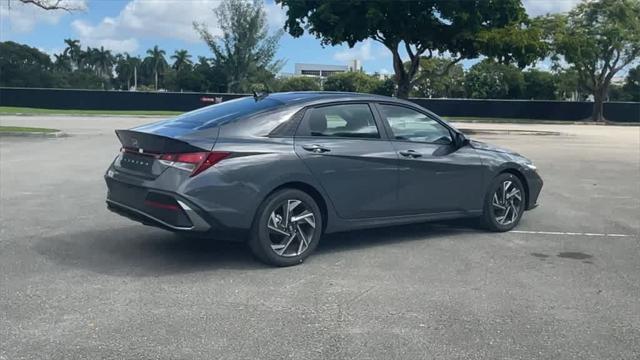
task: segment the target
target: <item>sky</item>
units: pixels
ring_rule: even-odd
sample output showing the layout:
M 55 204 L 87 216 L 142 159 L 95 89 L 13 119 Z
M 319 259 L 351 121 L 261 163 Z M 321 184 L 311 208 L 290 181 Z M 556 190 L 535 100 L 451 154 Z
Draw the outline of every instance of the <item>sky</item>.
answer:
M 32 5 L 23 4 L 16 0 L 0 0 L 0 41 L 10 40 L 37 48 L 50 54 L 63 52 L 65 45 L 63 40 L 67 38 L 79 39 L 82 46 L 98 47 L 102 46 L 115 52 L 127 52 L 133 55 L 144 55 L 146 50 L 156 45 L 165 50 L 169 57 L 176 49 L 187 49 L 196 60 L 198 56 L 211 57 L 211 52 L 195 32 L 192 25 L 194 21 L 206 24 L 213 34 L 219 33 L 213 11 L 219 4 L 221 0 L 63 0 L 66 4 L 83 10 L 73 12 L 40 10 Z M 319 40 L 309 34 L 295 39 L 286 33 L 282 38 L 276 57 L 287 62 L 281 71 L 293 73 L 295 63 L 312 63 L 344 65 L 354 59 L 360 60 L 366 73 L 392 73 L 392 60 L 389 51 L 380 44 L 371 40 L 361 42 L 351 49 L 346 46 L 322 47 Z M 580 0 L 522 0 L 529 16 L 569 11 Z M 264 0 L 269 26 L 273 31 L 282 28 L 286 12 L 271 0 Z M 467 61 L 462 64 L 467 67 L 475 61 Z

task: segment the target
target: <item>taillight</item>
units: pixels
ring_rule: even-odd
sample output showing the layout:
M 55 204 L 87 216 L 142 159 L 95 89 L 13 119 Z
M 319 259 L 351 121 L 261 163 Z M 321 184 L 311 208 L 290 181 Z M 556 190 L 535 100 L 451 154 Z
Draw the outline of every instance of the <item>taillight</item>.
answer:
M 214 151 L 212 152 L 180 153 L 176 154 L 163 154 L 159 156 L 159 162 L 165 165 L 170 166 L 191 172 L 190 177 L 194 176 L 209 168 L 230 155 L 232 153 L 226 152 Z

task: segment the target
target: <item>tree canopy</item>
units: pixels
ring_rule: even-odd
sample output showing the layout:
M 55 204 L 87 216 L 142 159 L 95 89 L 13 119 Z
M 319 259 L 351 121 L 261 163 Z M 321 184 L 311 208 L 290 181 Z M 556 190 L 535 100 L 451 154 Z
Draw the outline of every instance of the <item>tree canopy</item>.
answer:
M 465 79 L 465 86 L 467 90 L 467 95 L 473 98 L 512 99 L 516 99 L 522 96 L 524 88 L 524 77 L 521 71 L 513 65 L 501 64 L 490 59 L 487 59 L 472 66 L 467 73 Z
M 594 97 L 593 121 L 604 121 L 603 110 L 603 104 L 613 77 L 620 71 L 640 58 L 640 1 L 634 0 L 610 0 L 588 1 L 584 0 L 566 15 L 557 15 L 549 16 L 545 19 L 550 43 L 557 61 L 565 61 L 577 72 L 581 84 L 587 87 Z
M 416 80 L 412 94 L 419 97 L 434 98 L 460 98 L 465 96 L 464 81 L 465 74 L 463 68 L 460 64 L 450 65 L 452 60 L 444 58 L 423 58 L 420 61 L 419 73 Z
M 222 32 L 221 36 L 214 36 L 207 28 L 205 24 L 194 23 L 194 27 L 213 53 L 213 64 L 222 70 L 227 78 L 227 89 L 232 92 L 246 92 L 251 90 L 251 84 L 257 82 L 267 82 L 284 64 L 279 60 L 275 60 L 275 55 L 283 31 L 278 31 L 270 35 L 268 28 L 266 14 L 261 0 L 254 0 L 250 2 L 239 0 L 224 0 L 214 11 L 219 26 Z
M 625 83 L 622 88 L 627 95 L 628 93 L 628 99 L 625 100 L 631 101 L 640 102 L 640 65 L 639 65 L 629 71 Z
M 522 73 L 524 82 L 522 98 L 536 100 L 555 99 L 557 91 L 556 78 L 553 73 L 536 69 L 530 69 Z
M 375 76 L 369 75 L 362 72 L 345 72 L 341 73 L 337 73 L 330 76 L 325 80 L 323 87 L 325 91 L 344 91 L 349 92 L 372 93 L 390 96 L 393 91 L 393 82 L 389 83 L 388 81 L 382 80 Z
M 333 0 L 275 0 L 287 10 L 286 30 L 294 37 L 302 36 L 305 30 L 319 38 L 324 45 L 336 45 L 344 43 L 351 47 L 362 40 L 371 39 L 384 45 L 392 54 L 398 97 L 407 98 L 413 86 L 422 56 L 429 58 L 438 53 L 449 53 L 453 64 L 463 59 L 476 58 L 482 54 L 499 59 L 504 62 L 515 62 L 523 66 L 544 55 L 546 46 L 538 38 L 536 29 L 529 28 L 528 18 L 520 0 L 450 0 L 446 1 L 428 0 L 403 1 L 385 0 L 355 0 L 351 1 Z M 401 53 L 401 46 L 409 57 L 409 65 L 405 67 Z
M 292 91 L 318 91 L 322 89 L 319 79 L 314 78 L 310 77 L 300 76 L 296 76 L 294 77 L 290 77 L 282 80 L 278 89 L 285 92 Z

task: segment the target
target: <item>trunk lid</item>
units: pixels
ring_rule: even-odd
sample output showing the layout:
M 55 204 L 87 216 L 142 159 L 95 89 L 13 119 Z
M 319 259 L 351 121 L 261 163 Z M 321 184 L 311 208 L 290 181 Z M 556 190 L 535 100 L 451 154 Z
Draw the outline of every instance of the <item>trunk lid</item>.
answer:
M 197 131 L 154 125 L 156 126 L 145 126 L 128 130 L 115 130 L 116 134 L 122 145 L 121 153 L 114 163 L 115 169 L 132 175 L 149 179 L 154 179 L 164 172 L 169 166 L 160 160 L 160 156 L 167 154 L 177 154 L 203 152 L 207 152 L 212 150 L 218 135 L 219 128 L 213 128 L 202 131 Z

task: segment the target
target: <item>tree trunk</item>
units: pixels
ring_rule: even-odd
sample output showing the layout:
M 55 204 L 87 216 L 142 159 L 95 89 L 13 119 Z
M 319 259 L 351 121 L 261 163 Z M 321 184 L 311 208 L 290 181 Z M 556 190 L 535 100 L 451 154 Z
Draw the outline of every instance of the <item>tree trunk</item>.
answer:
M 595 122 L 600 122 L 604 121 L 603 108 L 603 104 L 606 92 L 606 89 L 602 88 L 599 88 L 594 91 L 594 102 L 592 115 L 591 119 Z
M 393 64 L 395 76 L 397 87 L 395 94 L 397 98 L 403 99 L 407 99 L 409 97 L 409 93 L 411 89 L 411 80 L 408 75 L 398 51 L 398 43 L 384 44 L 391 52 L 393 57 Z
M 411 85 L 409 80 L 405 77 L 400 77 L 396 76 L 397 80 L 397 84 L 396 97 L 400 99 L 408 99 L 410 94 L 411 89 Z
M 158 89 L 158 73 L 159 72 L 155 71 L 155 91 L 159 90 Z
M 407 72 L 401 59 L 396 49 L 396 51 L 393 54 L 393 62 L 395 75 L 395 79 L 397 84 L 396 97 L 402 99 L 408 99 L 411 89 L 411 82 L 412 78 Z

